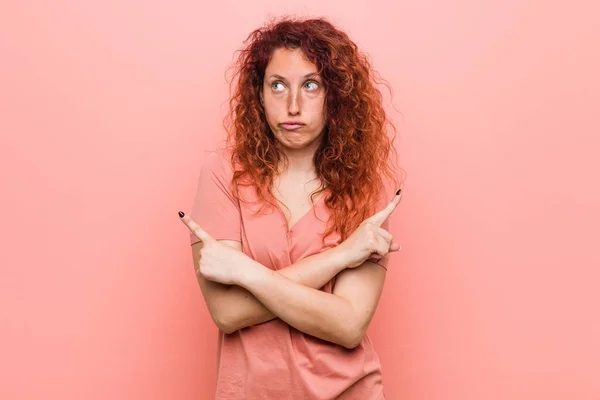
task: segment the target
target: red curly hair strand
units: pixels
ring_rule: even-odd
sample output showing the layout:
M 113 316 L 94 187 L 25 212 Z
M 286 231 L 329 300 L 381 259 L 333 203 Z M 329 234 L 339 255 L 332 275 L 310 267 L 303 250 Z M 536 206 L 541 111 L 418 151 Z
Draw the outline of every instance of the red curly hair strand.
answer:
M 235 73 L 230 83 L 232 92 L 229 102 L 229 111 L 224 121 L 224 126 L 227 132 L 227 145 L 232 155 L 231 164 L 235 166 L 232 185 L 234 196 L 240 200 L 236 185 L 255 185 L 260 200 L 272 204 L 264 194 L 272 194 L 271 189 L 280 161 L 287 161 L 286 156 L 275 145 L 276 139 L 270 129 L 259 96 L 262 89 L 265 70 L 274 51 L 279 48 L 300 49 L 308 59 L 316 65 L 325 85 L 326 124 L 321 144 L 314 156 L 314 165 L 322 186 L 312 197 L 328 189 L 331 195 L 323 200 L 331 211 L 332 221 L 323 236 L 323 240 L 335 230 L 344 241 L 362 221 L 377 211 L 376 207 L 391 200 L 392 194 L 386 188 L 396 189 L 400 187 L 395 165 L 397 154 L 393 144 L 397 131 L 384 112 L 381 93 L 375 85 L 379 83 L 367 58 L 349 37 L 324 18 L 302 19 L 285 16 L 251 32 L 234 65 Z M 390 127 L 394 137 L 389 137 L 386 126 Z

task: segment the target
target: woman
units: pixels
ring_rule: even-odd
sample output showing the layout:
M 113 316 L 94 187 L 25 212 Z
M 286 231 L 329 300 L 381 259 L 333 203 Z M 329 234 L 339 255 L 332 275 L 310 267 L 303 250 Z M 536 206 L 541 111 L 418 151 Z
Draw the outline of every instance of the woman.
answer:
M 195 270 L 208 309 L 219 330 L 217 399 L 297 400 L 302 399 L 384 399 L 381 364 L 366 333 L 381 293 L 388 264 L 388 253 L 401 249 L 387 230 L 387 219 L 401 199 L 399 184 L 388 162 L 393 145 L 384 128 L 387 121 L 369 63 L 347 36 L 323 19 L 284 19 L 252 32 L 238 60 L 237 85 L 229 105 L 227 148 L 207 155 L 202 166 L 192 216 L 178 215 L 190 230 Z

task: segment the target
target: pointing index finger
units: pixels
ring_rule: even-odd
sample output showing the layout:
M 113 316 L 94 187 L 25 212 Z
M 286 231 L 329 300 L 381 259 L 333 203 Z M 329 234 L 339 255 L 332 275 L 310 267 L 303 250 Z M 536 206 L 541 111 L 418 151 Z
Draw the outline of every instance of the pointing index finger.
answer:
M 181 221 L 185 224 L 194 235 L 204 242 L 211 240 L 212 238 L 205 230 L 187 215 L 182 216 L 180 215 L 184 213 L 179 213 Z
M 396 196 L 392 200 L 392 201 L 387 204 L 387 206 L 375 214 L 370 218 L 371 221 L 379 226 L 389 217 L 396 208 L 402 198 L 401 189 L 396 192 Z

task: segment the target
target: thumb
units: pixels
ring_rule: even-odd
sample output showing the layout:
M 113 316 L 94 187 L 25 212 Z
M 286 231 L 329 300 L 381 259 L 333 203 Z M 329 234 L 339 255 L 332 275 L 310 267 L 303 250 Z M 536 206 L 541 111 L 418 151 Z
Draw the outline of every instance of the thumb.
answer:
M 394 242 L 394 243 L 391 244 L 390 247 L 389 251 L 401 251 L 402 249 L 402 245 L 399 244 Z
M 180 219 L 196 237 L 205 243 L 214 240 L 210 235 L 193 220 L 188 216 L 186 216 L 183 212 L 179 211 L 178 215 L 179 215 Z

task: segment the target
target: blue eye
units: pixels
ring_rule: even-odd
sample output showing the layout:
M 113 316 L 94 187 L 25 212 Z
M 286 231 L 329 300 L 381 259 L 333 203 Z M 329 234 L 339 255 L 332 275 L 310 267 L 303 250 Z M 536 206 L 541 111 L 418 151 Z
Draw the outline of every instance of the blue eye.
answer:
M 306 82 L 305 86 L 306 88 L 306 85 L 314 85 L 314 87 L 308 87 L 308 90 L 312 90 L 311 91 L 315 90 L 319 88 L 319 83 L 315 81 L 308 81 L 310 82 Z M 280 90 L 276 88 L 276 85 L 282 85 L 283 87 L 283 83 L 279 81 L 276 81 L 271 84 L 271 88 L 276 91 L 278 91 Z
M 307 82 L 307 84 L 313 84 L 315 85 L 315 89 L 318 87 L 318 83 L 314 81 L 309 81 L 311 82 Z

